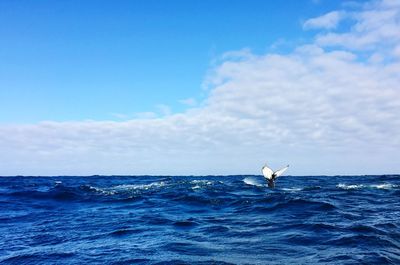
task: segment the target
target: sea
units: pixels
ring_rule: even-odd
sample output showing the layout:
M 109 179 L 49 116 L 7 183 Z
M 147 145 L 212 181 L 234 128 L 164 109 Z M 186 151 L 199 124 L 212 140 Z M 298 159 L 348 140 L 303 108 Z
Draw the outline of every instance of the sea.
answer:
M 400 175 L 373 175 L 367 176 L 283 176 L 278 178 L 274 189 L 268 188 L 262 176 L 78 176 L 30 177 L 24 176 L 0 177 L 0 264 L 258 264 L 400 264 Z

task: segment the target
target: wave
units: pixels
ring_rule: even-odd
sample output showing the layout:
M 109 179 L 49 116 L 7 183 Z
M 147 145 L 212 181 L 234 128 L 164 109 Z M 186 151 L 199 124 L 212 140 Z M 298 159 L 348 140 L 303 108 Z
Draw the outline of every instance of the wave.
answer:
M 309 200 L 298 198 L 293 198 L 295 199 L 290 199 L 284 202 L 280 203 L 275 206 L 277 208 L 284 208 L 286 211 L 286 208 L 291 207 L 304 210 L 306 209 L 322 211 L 330 211 L 336 209 L 337 207 L 333 204 L 329 202 L 325 201 L 317 201 Z
M 117 191 L 121 191 L 140 190 L 148 190 L 150 189 L 163 187 L 167 184 L 163 181 L 159 181 L 161 182 L 154 182 L 147 184 L 126 184 L 114 186 L 110 188 L 112 190 Z
M 137 229 L 121 228 L 123 229 L 118 229 L 109 233 L 109 235 L 113 236 L 118 237 L 126 236 L 134 234 L 142 233 L 144 231 L 141 229 Z
M 301 191 L 304 189 L 302 188 L 297 187 L 293 187 L 291 188 L 281 188 L 281 190 L 286 191 L 292 192 Z
M 338 188 L 347 190 L 352 189 L 363 189 L 361 188 L 366 187 L 362 184 L 345 184 L 339 183 L 336 187 Z
M 158 177 L 153 176 L 133 177 L 98 177 L 0 178 L 0 243 L 0 264 L 60 264 L 92 263 L 119 264 L 133 263 L 144 264 L 179 264 L 219 264 L 224 261 L 240 264 L 263 264 L 269 261 L 274 264 L 400 264 L 399 215 L 400 178 L 359 177 L 279 177 L 276 189 L 268 189 L 263 176 L 237 175 L 238 176 Z M 64 253 L 65 249 L 72 250 L 71 254 Z M 133 259 L 143 256 L 147 259 Z
M 71 258 L 75 256 L 75 253 L 71 252 L 48 252 L 44 253 L 42 252 L 39 252 L 35 253 L 28 253 L 5 257 L 2 259 L 0 259 L 1 264 L 2 262 L 10 264 L 43 264 L 45 260 L 46 262 L 44 263 L 49 263 L 53 260 L 63 260 Z
M 243 179 L 243 182 L 248 185 L 260 187 L 264 187 L 266 186 L 265 182 L 262 182 L 258 179 L 251 177 L 247 177 Z
M 340 183 L 335 187 L 342 189 L 349 190 L 368 189 L 379 189 L 388 190 L 392 189 L 397 188 L 400 186 L 398 185 L 388 183 L 378 184 L 372 184 L 368 185 L 362 184 L 348 184 Z
M 89 185 L 82 185 L 80 188 L 89 192 L 94 192 L 105 195 L 113 195 L 117 192 L 110 190 L 104 189 Z
M 345 246 L 352 247 L 360 245 L 360 242 L 363 242 L 364 245 L 375 246 L 389 247 L 394 248 L 398 248 L 398 245 L 393 242 L 387 238 L 380 236 L 376 235 L 352 234 L 351 235 L 345 234 L 347 235 L 342 235 L 338 237 L 328 240 L 327 243 L 332 246 Z
M 103 201 L 133 199 L 150 192 L 161 191 L 166 194 L 176 195 L 177 190 L 188 190 L 199 191 L 214 186 L 217 193 L 217 191 L 227 187 L 222 181 L 217 181 L 201 179 L 194 179 L 196 180 L 171 181 L 157 181 L 148 183 L 132 184 L 123 184 L 107 186 L 100 186 L 88 184 L 84 184 L 77 186 L 71 186 L 61 181 L 55 181 L 52 186 L 45 186 L 35 185 L 18 190 L 9 190 L 3 193 L 8 196 L 43 200 L 48 199 L 71 201 L 84 201 L 99 200 Z
M 198 223 L 192 218 L 190 218 L 186 220 L 175 221 L 173 224 L 174 226 L 184 228 L 188 228 L 193 227 L 198 225 Z
M 203 188 L 207 186 L 211 186 L 215 184 L 215 182 L 214 181 L 206 180 L 193 180 L 188 183 L 193 187 L 190 187 L 194 190 L 197 190 Z M 222 183 L 221 181 L 220 183 Z
M 369 185 L 371 186 L 369 187 L 380 189 L 391 189 L 396 188 L 399 186 L 397 185 L 386 183 L 384 184 Z

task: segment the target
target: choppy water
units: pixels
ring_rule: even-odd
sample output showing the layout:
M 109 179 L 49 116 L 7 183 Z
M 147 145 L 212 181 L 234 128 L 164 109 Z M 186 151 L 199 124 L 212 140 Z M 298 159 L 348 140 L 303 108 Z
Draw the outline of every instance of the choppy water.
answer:
M 268 190 L 261 176 L 191 177 L 131 177 L 106 176 L 102 177 L 0 177 L 0 263 L 5 264 L 323 264 L 400 264 L 400 176 L 280 177 L 277 182 L 277 188 Z

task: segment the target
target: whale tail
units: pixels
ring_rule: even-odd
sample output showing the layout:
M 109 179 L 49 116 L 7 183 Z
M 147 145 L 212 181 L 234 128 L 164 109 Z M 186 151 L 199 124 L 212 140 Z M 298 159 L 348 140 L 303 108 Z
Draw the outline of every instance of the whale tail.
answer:
M 274 171 L 266 165 L 262 168 L 262 171 L 263 175 L 266 179 L 271 180 L 273 180 L 278 177 L 280 176 L 288 169 L 289 165 L 288 165 L 285 167 L 276 171 Z

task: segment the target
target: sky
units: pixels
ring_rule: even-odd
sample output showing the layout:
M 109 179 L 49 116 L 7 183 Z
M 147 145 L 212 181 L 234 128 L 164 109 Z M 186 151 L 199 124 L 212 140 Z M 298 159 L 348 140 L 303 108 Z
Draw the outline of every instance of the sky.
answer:
M 203 175 L 260 174 L 260 169 L 266 161 L 274 169 L 290 163 L 289 175 L 387 174 L 400 172 L 400 44 L 400 0 L 358 1 L 303 0 L 297 1 L 226 0 L 184 1 L 180 0 L 158 1 L 21 1 L 0 1 L 0 117 L 0 175 Z

